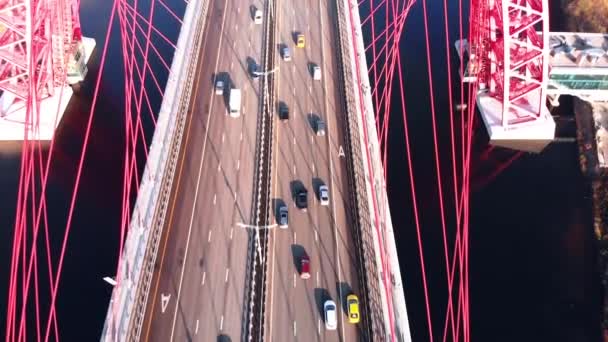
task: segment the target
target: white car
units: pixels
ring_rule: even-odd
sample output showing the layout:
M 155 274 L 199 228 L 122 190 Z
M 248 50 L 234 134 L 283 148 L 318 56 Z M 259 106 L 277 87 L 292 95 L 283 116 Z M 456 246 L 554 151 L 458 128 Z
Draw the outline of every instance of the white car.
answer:
M 261 24 L 263 19 L 262 18 L 262 11 L 260 9 L 256 9 L 254 13 L 253 19 L 255 24 Z
M 320 204 L 324 206 L 328 206 L 329 204 L 329 190 L 327 186 L 326 185 L 323 185 L 319 186 L 319 196 Z
M 312 67 L 312 72 L 313 80 L 321 80 L 321 69 L 319 65 L 314 64 Z
M 331 300 L 327 300 L 324 304 L 324 308 L 325 324 L 327 330 L 336 330 L 337 326 L 337 313 L 336 306 L 335 302 Z

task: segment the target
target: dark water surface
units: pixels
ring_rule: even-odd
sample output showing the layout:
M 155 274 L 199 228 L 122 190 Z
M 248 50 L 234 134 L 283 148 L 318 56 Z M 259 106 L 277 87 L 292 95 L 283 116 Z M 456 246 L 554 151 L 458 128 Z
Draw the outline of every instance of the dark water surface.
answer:
M 470 254 L 471 331 L 473 341 L 596 341 L 599 337 L 599 291 L 596 281 L 594 248 L 586 183 L 578 170 L 576 145 L 572 144 L 551 145 L 542 155 L 526 155 L 487 187 L 472 195 Z M 61 340 L 66 341 L 98 341 L 112 288 L 101 279 L 115 273 L 120 222 L 124 134 L 123 102 L 124 96 L 122 56 L 120 51 L 119 34 L 115 25 L 98 103 L 75 216 L 72 226 L 57 305 Z M 445 269 L 438 216 L 433 156 L 421 5 L 419 0 L 409 16 L 400 48 L 403 56 L 407 108 L 412 139 L 416 179 L 422 213 L 424 250 L 430 289 L 435 340 L 442 336 L 445 302 Z M 97 39 L 98 47 L 89 66 L 89 76 L 73 100 L 60 128 L 48 190 L 49 210 L 54 249 L 60 246 L 84 130 L 112 2 L 82 0 L 81 11 L 84 34 Z M 404 152 L 402 125 L 398 98 L 392 98 L 395 109 L 391 124 L 388 169 L 389 192 L 414 341 L 429 341 L 423 297 L 418 254 Z M 2 192 L 0 262 L 0 308 L 5 308 L 20 158 L 19 145 L 2 143 L 0 147 L 0 185 Z M 436 94 L 447 94 L 441 1 L 429 1 L 434 51 L 433 60 Z M 163 10 L 157 10 L 156 26 L 175 42 L 179 27 Z M 438 118 L 445 134 L 447 101 L 439 100 Z M 183 1 L 169 1 L 178 14 L 183 13 Z M 161 80 L 166 79 L 159 62 L 154 60 L 153 66 Z M 171 49 L 157 41 L 156 46 L 167 56 L 171 56 Z M 450 5 L 450 21 L 457 17 L 457 3 Z M 149 138 L 153 126 L 148 119 L 144 124 Z M 152 90 L 150 93 L 156 106 L 160 97 Z M 450 27 L 454 39 L 457 27 L 455 22 Z M 442 145 L 442 156 L 448 157 L 448 150 Z M 5 318 L 6 310 L 0 310 L 0 317 Z

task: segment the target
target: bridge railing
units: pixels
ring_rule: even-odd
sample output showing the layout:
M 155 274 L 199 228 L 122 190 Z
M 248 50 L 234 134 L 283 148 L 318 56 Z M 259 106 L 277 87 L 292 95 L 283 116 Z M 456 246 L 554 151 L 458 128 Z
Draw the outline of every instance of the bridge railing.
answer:
M 359 225 L 357 243 L 362 255 L 361 265 L 365 268 L 363 281 L 368 292 L 365 296 L 368 303 L 366 309 L 370 310 L 371 326 L 374 341 L 391 340 L 391 334 L 399 341 L 411 341 L 410 332 L 401 277 L 388 201 L 372 100 L 368 75 L 364 44 L 357 1 L 349 0 L 337 1 L 339 21 L 338 25 L 342 58 L 342 63 L 348 118 L 347 129 L 351 147 L 352 165 L 352 182 L 356 191 L 357 221 Z M 388 277 L 391 283 L 391 293 L 386 293 L 383 283 L 384 272 L 389 272 Z M 392 314 L 394 318 L 394 332 L 389 325 L 388 300 L 392 302 Z M 387 258 L 385 266 L 380 257 L 381 242 Z M 378 212 L 380 221 L 376 223 L 374 205 Z M 381 234 L 376 234 L 374 228 L 379 223 Z M 374 177 L 372 185 L 369 178 L 370 171 Z M 369 164 L 364 159 L 369 151 Z M 367 147 L 363 137 L 367 131 Z
M 119 262 L 118 273 L 116 277 L 117 284 L 113 290 L 102 334 L 101 341 L 138 341 L 140 335 L 151 283 L 155 268 L 155 263 L 172 187 L 186 119 L 189 109 L 193 82 L 197 66 L 209 0 L 190 0 L 187 5 L 163 98 L 147 160 L 123 251 Z

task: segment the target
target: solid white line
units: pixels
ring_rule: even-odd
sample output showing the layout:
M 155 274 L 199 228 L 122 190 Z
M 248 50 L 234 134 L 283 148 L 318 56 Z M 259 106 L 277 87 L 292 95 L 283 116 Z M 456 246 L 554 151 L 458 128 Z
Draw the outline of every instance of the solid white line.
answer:
M 224 317 L 222 314 L 220 321 L 220 326 L 219 330 L 222 331 L 223 327 Z
M 228 268 L 227 267 L 225 274 L 225 282 L 228 282 L 228 278 L 230 269 Z
M 209 230 L 208 237 L 208 242 L 210 242 L 212 233 L 212 230 Z
M 199 321 L 197 318 L 196 323 L 195 330 L 195 334 L 197 334 L 199 329 Z
M 173 316 L 170 338 L 169 340 L 173 342 L 178 310 L 180 306 L 180 299 L 186 262 L 188 257 L 189 245 L 193 223 L 196 205 L 197 201 L 201 178 L 204 158 L 208 139 L 209 127 L 210 118 L 214 115 L 211 115 L 214 102 L 214 97 L 211 97 L 211 101 L 209 113 L 205 127 L 205 138 L 203 144 L 202 154 L 197 179 L 191 217 L 186 242 L 184 262 L 184 266 L 181 271 L 177 294 L 176 303 Z M 220 40 L 214 70 L 216 73 L 218 67 L 221 48 L 221 45 L 223 41 L 222 36 L 223 36 L 225 20 L 227 11 L 225 4 L 221 27 L 220 30 Z
M 202 281 L 201 280 L 201 285 L 204 285 L 206 277 L 206 272 L 203 272 Z

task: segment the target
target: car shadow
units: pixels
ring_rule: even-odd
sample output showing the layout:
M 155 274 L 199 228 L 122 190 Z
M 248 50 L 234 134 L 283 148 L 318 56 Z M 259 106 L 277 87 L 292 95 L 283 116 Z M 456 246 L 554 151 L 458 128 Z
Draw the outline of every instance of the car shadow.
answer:
M 315 288 L 314 291 L 315 301 L 317 305 L 317 308 L 322 320 L 325 321 L 324 311 L 323 309 L 323 305 L 325 301 L 331 299 L 331 297 L 328 290 L 327 290 L 323 288 Z
M 307 190 L 301 180 L 294 180 L 290 182 L 290 190 L 292 199 L 295 203 L 297 193 L 301 190 Z
M 348 283 L 344 282 L 337 282 L 336 285 L 336 290 L 338 294 L 342 298 L 338 298 L 339 301 L 344 311 L 344 312 L 348 312 L 347 303 L 347 299 L 346 301 L 347 296 L 353 293 L 351 287 Z
M 318 200 L 320 196 L 319 187 L 325 184 L 323 180 L 319 178 L 315 177 L 313 177 L 312 180 L 312 186 L 315 194 Z
M 314 134 L 315 133 L 316 135 L 316 124 L 319 118 L 319 117 L 317 114 L 313 113 L 308 113 L 307 116 L 307 120 L 310 127 Z

